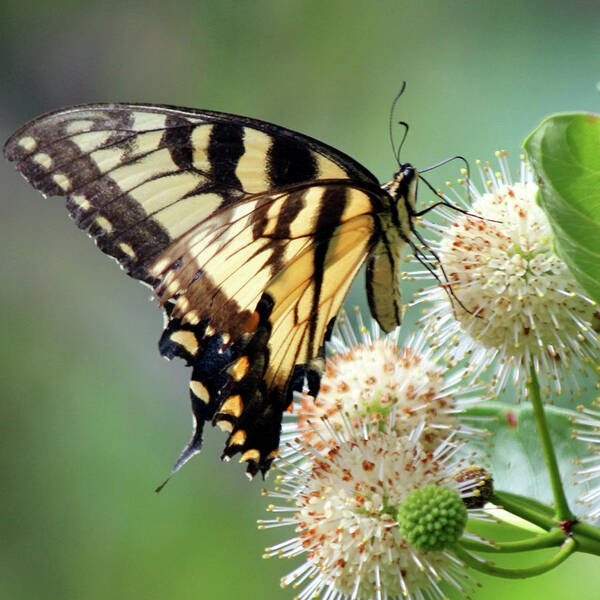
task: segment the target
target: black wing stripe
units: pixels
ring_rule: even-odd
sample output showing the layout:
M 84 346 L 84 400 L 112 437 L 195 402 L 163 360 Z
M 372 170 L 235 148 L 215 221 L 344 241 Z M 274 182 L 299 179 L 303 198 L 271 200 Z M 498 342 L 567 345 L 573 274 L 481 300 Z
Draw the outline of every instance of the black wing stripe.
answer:
M 26 158 L 20 167 L 36 188 L 48 195 L 77 195 L 81 194 L 90 203 L 98 207 L 108 203 L 115 199 L 114 194 L 132 189 L 140 184 L 133 185 L 129 188 L 125 188 L 110 177 L 114 171 L 123 167 L 127 168 L 157 152 L 164 151 L 168 152 L 167 147 L 159 147 L 121 160 L 116 157 L 124 153 L 124 149 L 116 150 L 117 144 L 111 144 L 100 147 L 90 152 L 81 152 L 74 141 L 69 140 L 62 143 L 55 152 L 67 158 L 59 165 L 54 164 L 47 170 L 35 165 L 34 161 L 35 155 Z M 108 169 L 102 170 L 93 155 L 112 150 L 112 166 Z M 66 164 L 70 183 L 67 189 L 61 187 L 55 182 L 54 177 Z M 163 172 L 177 172 L 175 163 L 171 163 L 172 166 Z M 154 177 L 157 171 L 152 171 Z M 116 192 L 111 192 L 112 187 Z
M 193 145 L 191 139 L 192 132 L 195 126 L 188 121 L 182 122 L 181 118 L 170 115 L 166 119 L 162 142 L 169 150 L 173 161 L 180 170 L 190 170 L 194 168 L 193 161 Z
M 55 130 L 59 122 L 77 123 L 88 122 L 87 129 L 103 129 L 136 131 L 166 128 L 163 120 L 160 126 L 156 126 L 157 119 L 173 116 L 197 124 L 207 124 L 223 122 L 236 124 L 274 136 L 288 136 L 309 147 L 313 152 L 326 158 L 344 170 L 351 180 L 378 185 L 377 179 L 359 163 L 347 155 L 332 147 L 306 135 L 269 123 L 246 117 L 213 111 L 182 108 L 165 105 L 133 104 L 101 104 L 76 106 L 42 115 L 16 132 L 4 147 L 8 157 L 14 151 L 23 138 L 31 137 L 37 140 L 50 129 Z
M 315 335 L 318 317 L 318 312 L 326 258 L 329 247 L 332 242 L 331 238 L 331 234 L 339 224 L 347 202 L 347 191 L 345 187 L 336 186 L 326 190 L 324 196 L 323 201 L 317 222 L 317 231 L 330 229 L 330 235 L 326 236 L 328 243 L 320 243 L 316 245 L 314 256 L 314 276 L 315 288 L 311 313 L 309 336 L 309 346 L 311 349 L 314 345 Z M 336 206 L 337 213 L 337 221 L 331 222 L 331 206 Z
M 106 194 L 105 184 L 112 184 L 125 193 L 153 179 L 182 171 L 179 165 L 183 160 L 178 152 L 172 147 L 169 136 L 156 130 L 154 141 L 144 152 L 134 151 L 122 143 L 131 141 L 135 138 L 131 137 L 100 145 L 89 151 L 82 151 L 73 137 L 63 140 L 59 147 L 52 153 L 67 157 L 61 164 L 53 163 L 53 171 L 49 173 L 45 170 L 33 164 L 28 167 L 32 179 L 40 180 L 37 187 L 48 193 L 63 195 L 67 193 L 84 195 L 87 201 L 100 207 L 116 199 L 112 194 Z M 69 190 L 59 188 L 52 179 L 54 172 L 64 165 L 68 165 L 69 176 L 72 180 Z M 209 173 L 203 173 L 194 167 L 187 170 L 198 174 L 198 183 L 204 182 L 205 186 L 210 180 Z M 130 185 L 124 185 L 122 177 L 116 177 L 118 185 L 113 178 L 115 174 L 120 175 L 128 169 L 134 173 L 129 175 Z M 145 134 L 140 134 L 135 137 L 139 141 Z M 190 127 L 180 127 L 189 133 Z
M 210 134 L 207 152 L 208 159 L 211 166 L 211 175 L 215 185 L 242 190 L 242 185 L 236 174 L 236 170 L 240 159 L 244 153 L 244 128 L 238 124 L 220 123 L 212 126 Z
M 119 153 L 124 157 L 123 164 L 127 163 L 129 158 L 137 159 L 148 152 L 139 152 L 139 146 L 141 142 L 154 142 L 151 151 L 167 147 L 161 140 L 164 136 L 163 129 L 151 130 L 142 132 L 113 130 L 109 129 L 95 129 L 72 135 L 59 137 L 41 144 L 39 149 L 46 153 L 51 152 L 56 157 L 62 157 L 66 159 L 54 164 L 54 168 L 70 165 L 74 159 L 88 158 L 97 151 L 102 157 L 106 154 L 102 151 L 111 150 L 117 150 L 112 154 L 113 158 Z M 17 153 L 17 160 L 33 159 L 38 153 L 37 151 L 21 155 Z M 107 138 L 99 140 L 98 135 L 105 132 Z M 106 169 L 103 173 L 109 172 Z
M 276 135 L 273 139 L 267 155 L 267 163 L 269 176 L 274 187 L 284 187 L 290 185 L 318 179 L 318 170 L 315 156 L 309 147 L 290 136 Z
M 92 133 L 107 132 L 116 136 L 120 133 L 124 136 L 123 141 L 144 133 L 161 131 L 171 127 L 187 127 L 191 122 L 176 112 L 167 113 L 159 109 L 154 111 L 145 111 L 142 106 L 112 105 L 90 105 L 60 110 L 38 117 L 13 134 L 4 147 L 9 159 L 14 160 L 14 152 L 18 153 L 20 157 L 45 149 L 58 142 L 88 135 Z M 19 140 L 24 137 L 32 137 L 36 143 L 30 148 L 19 146 Z M 196 117 L 195 123 L 203 122 Z
M 274 239 L 286 240 L 291 238 L 290 226 L 294 221 L 305 206 L 304 193 L 291 194 L 279 211 L 279 216 L 275 227 L 273 231 L 267 234 L 269 238 Z M 268 222 L 265 218 L 260 219 L 256 219 L 253 229 L 253 237 L 256 239 L 265 235 Z M 272 258 L 274 272 L 278 272 L 283 266 L 283 254 L 274 252 Z
M 93 192 L 86 195 L 91 198 L 118 198 L 118 202 L 114 203 L 109 210 L 100 213 L 96 210 L 90 211 L 91 201 L 70 188 L 82 177 L 101 179 L 92 160 L 84 159 L 78 163 L 75 158 L 77 150 L 73 143 L 67 142 L 60 149 L 61 156 L 65 155 L 72 160 L 71 165 L 75 170 L 68 173 L 69 189 L 62 189 L 54 182 L 55 172 L 47 173 L 34 165 L 33 159 L 23 162 L 19 165 L 20 169 L 35 186 L 43 191 L 68 196 L 67 203 L 69 210 L 80 227 L 89 230 L 90 235 L 96 237 L 100 249 L 120 260 L 132 275 L 146 281 L 145 262 L 164 250 L 170 241 L 169 235 L 159 223 L 153 221 L 143 223 L 146 216 L 138 202 L 126 194 L 122 193 L 121 189 L 114 181 L 106 180 L 90 188 Z M 113 242 L 108 234 L 117 227 L 121 230 L 136 227 L 135 235 Z M 146 245 L 149 250 L 137 255 L 140 245 Z M 49 168 L 53 169 L 53 164 L 49 164 Z
M 76 163 L 78 152 L 75 144 L 69 141 L 64 146 L 70 150 L 76 180 L 70 194 L 69 207 L 81 228 L 88 229 L 93 236 L 104 239 L 98 242 L 102 250 L 117 257 L 130 260 L 136 254 L 136 264 L 153 256 L 164 248 L 163 244 L 157 249 L 154 240 L 165 230 L 157 223 L 147 223 L 144 227 L 154 230 L 154 235 L 147 236 L 146 249 L 135 248 L 137 235 L 126 235 L 131 231 L 138 228 L 150 217 L 156 216 L 160 219 L 163 214 L 169 219 L 168 211 L 171 207 L 198 185 L 198 180 L 184 182 L 184 188 L 179 198 L 175 196 L 176 187 L 168 192 L 174 198 L 169 204 L 149 213 L 144 210 L 140 202 L 131 196 L 148 184 L 152 184 L 156 179 L 156 171 L 150 170 L 148 174 L 141 173 L 135 176 L 135 181 L 126 189 L 116 184 L 110 177 L 115 169 L 130 165 L 134 168 L 139 167 L 138 161 L 156 151 L 151 151 L 122 162 L 104 174 L 99 174 L 97 166 L 92 158 L 79 157 L 80 163 Z M 194 199 L 186 202 L 196 205 L 195 212 L 206 217 L 208 212 L 201 206 L 197 206 L 202 202 Z M 103 206 L 96 207 L 89 206 L 97 197 L 104 200 Z M 182 179 L 182 173 L 174 171 L 163 175 Z M 194 217 L 194 207 L 190 206 L 188 220 Z M 176 214 L 183 212 L 185 207 L 179 206 L 175 208 Z M 127 249 L 128 254 L 123 255 L 123 247 Z M 127 244 L 123 246 L 114 247 L 118 244 Z
M 189 260 L 185 266 L 178 271 L 177 278 L 181 281 L 191 280 L 198 269 L 205 269 L 212 266 L 212 262 L 223 263 L 225 259 L 255 243 L 256 237 L 257 223 L 261 223 L 260 232 L 265 233 L 265 216 L 272 205 L 279 200 L 279 194 L 272 196 L 260 196 L 248 199 L 250 211 L 241 211 L 240 216 L 236 216 L 237 208 L 220 226 L 212 225 L 209 231 L 201 229 L 196 232 L 186 245 L 185 251 Z M 272 255 L 272 260 L 269 264 L 273 273 L 278 272 L 282 267 L 284 258 L 289 261 L 291 257 L 277 250 L 289 244 L 293 237 L 289 230 L 290 224 L 287 219 L 297 215 L 304 205 L 301 197 L 298 202 L 291 200 L 296 196 L 300 197 L 305 191 L 304 187 L 290 194 L 291 210 L 279 215 L 273 232 L 263 236 L 270 240 L 271 248 L 262 247 L 257 248 L 256 253 L 271 249 Z M 249 222 L 236 235 L 241 236 L 252 227 L 252 234 L 248 236 L 248 243 L 243 246 L 234 245 L 235 250 L 226 255 L 223 254 L 224 246 L 229 243 L 227 238 L 233 225 L 245 219 Z M 300 248 L 295 251 L 296 256 L 307 244 L 303 244 Z M 206 248 L 211 248 L 210 254 L 206 252 Z M 249 261 L 254 255 L 248 255 Z M 307 243 L 310 238 L 306 237 Z M 287 199 L 284 206 L 288 204 Z

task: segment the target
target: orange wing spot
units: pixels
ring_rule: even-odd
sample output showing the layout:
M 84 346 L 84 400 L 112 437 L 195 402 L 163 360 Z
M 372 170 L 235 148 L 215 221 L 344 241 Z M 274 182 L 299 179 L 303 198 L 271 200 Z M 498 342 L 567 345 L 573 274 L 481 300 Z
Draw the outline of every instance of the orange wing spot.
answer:
M 294 406 L 293 402 L 291 402 L 287 409 L 287 412 L 291 414 L 293 414 L 294 410 Z
M 193 356 L 195 356 L 198 350 L 198 342 L 196 337 L 193 332 L 182 330 L 180 330 L 173 333 L 170 337 L 172 341 L 183 346 L 186 351 Z
M 229 397 L 224 401 L 219 410 L 220 413 L 231 415 L 237 418 L 239 418 L 242 413 L 243 409 L 243 404 L 241 396 L 238 394 Z
M 270 460 L 276 458 L 279 454 L 279 449 L 276 449 L 272 451 L 267 455 L 266 460 Z
M 227 371 L 233 378 L 236 382 L 241 380 L 246 374 L 248 370 L 249 366 L 249 360 L 247 356 L 242 356 L 234 363 L 229 367 Z
M 244 330 L 249 333 L 253 333 L 257 328 L 259 323 L 260 317 L 257 311 L 254 311 L 248 318 L 242 326 Z
M 232 423 L 228 421 L 223 419 L 224 420 L 220 420 L 216 423 L 219 428 L 220 428 L 222 432 L 231 433 L 233 430 L 233 425 Z
M 245 462 L 252 460 L 253 461 L 258 462 L 260 458 L 260 452 L 256 449 L 250 449 L 243 453 L 239 461 L 240 463 Z
M 229 443 L 230 446 L 242 446 L 245 444 L 247 436 L 246 432 L 243 430 L 238 430 L 232 437 Z

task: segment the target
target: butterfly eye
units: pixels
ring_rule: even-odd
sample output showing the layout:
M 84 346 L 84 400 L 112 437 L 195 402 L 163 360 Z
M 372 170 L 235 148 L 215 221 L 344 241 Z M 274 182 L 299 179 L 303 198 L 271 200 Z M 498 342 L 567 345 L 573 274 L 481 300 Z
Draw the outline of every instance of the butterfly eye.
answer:
M 415 175 L 415 168 L 408 164 L 404 164 L 406 165 L 402 165 L 401 171 L 404 179 L 405 179 L 407 183 L 411 182 Z

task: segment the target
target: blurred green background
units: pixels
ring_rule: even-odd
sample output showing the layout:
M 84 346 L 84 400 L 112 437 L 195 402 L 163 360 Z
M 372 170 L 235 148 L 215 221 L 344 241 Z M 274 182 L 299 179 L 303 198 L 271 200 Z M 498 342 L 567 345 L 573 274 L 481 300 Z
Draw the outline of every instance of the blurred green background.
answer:
M 278 589 L 279 577 L 295 565 L 260 559 L 263 547 L 291 535 L 293 531 L 256 532 L 255 519 L 264 517 L 260 480 L 249 484 L 239 464 L 219 464 L 222 434 L 209 430 L 204 453 L 186 466 L 159 496 L 154 493 L 192 431 L 187 396 L 189 373 L 181 363 L 167 364 L 156 351 L 163 317 L 148 301 L 149 291 L 123 275 L 68 219 L 59 199 L 43 200 L 4 161 L 0 165 L 0 284 L 0 412 L 2 455 L 0 593 L 2 600 L 185 599 L 189 598 L 292 599 L 294 591 Z M 580 1 L 494 2 L 355 2 L 179 1 L 158 3 L 3 0 L 0 4 L 0 138 L 38 114 L 64 105 L 100 101 L 142 101 L 200 107 L 250 115 L 297 129 L 339 147 L 366 165 L 384 181 L 392 176 L 394 161 L 387 135 L 389 106 L 404 79 L 409 83 L 397 113 L 412 126 L 402 157 L 422 168 L 458 152 L 471 159 L 492 157 L 495 148 L 508 148 L 516 165 L 522 139 L 547 113 L 576 109 L 598 110 L 600 32 L 597 3 Z M 537 597 L 595 599 L 600 596 L 598 558 L 578 557 L 542 578 L 524 582 L 488 580 L 473 599 Z M 362 279 L 354 287 L 351 302 L 365 304 Z M 438 186 L 457 171 L 453 166 L 431 177 Z

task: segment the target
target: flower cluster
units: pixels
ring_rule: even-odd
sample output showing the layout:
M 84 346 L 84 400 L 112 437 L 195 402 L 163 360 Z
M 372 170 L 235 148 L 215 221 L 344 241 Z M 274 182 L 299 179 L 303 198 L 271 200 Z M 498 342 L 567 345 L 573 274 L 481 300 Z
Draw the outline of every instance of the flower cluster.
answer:
M 306 554 L 306 562 L 282 578 L 282 586 L 307 584 L 297 598 L 304 600 L 324 592 L 326 598 L 446 598 L 439 582 L 443 581 L 466 593 L 473 583 L 460 562 L 436 537 L 433 542 L 435 548 L 419 545 L 400 527 L 398 511 L 412 491 L 427 487 L 442 488 L 458 499 L 465 513 L 461 515 L 439 503 L 433 527 L 444 541 L 455 541 L 462 532 L 466 521 L 466 509 L 460 500 L 463 486 L 451 477 L 458 465 L 452 459 L 459 445 L 449 441 L 441 443 L 434 453 L 426 452 L 419 442 L 418 433 L 407 436 L 396 431 L 392 418 L 383 428 L 371 427 L 361 418 L 355 426 L 348 421 L 342 432 L 334 432 L 338 441 L 333 448 L 318 452 L 306 446 L 300 446 L 307 460 L 299 466 L 285 468 L 275 490 L 270 495 L 293 505 L 295 512 L 291 518 L 261 521 L 262 527 L 279 526 L 284 522 L 295 527 L 297 535 L 267 550 L 266 556 L 293 557 Z M 289 506 L 279 509 L 289 511 Z
M 455 196 L 468 211 L 443 228 L 430 223 L 429 231 L 441 231 L 440 235 L 429 241 L 440 261 L 438 275 L 448 285 L 432 287 L 420 294 L 420 299 L 430 301 L 433 307 L 424 321 L 430 338 L 441 351 L 454 361 L 468 357 L 474 376 L 486 369 L 491 370 L 494 389 L 499 393 L 511 382 L 519 392 L 525 391 L 524 382 L 534 367 L 543 389 L 561 394 L 566 386 L 571 393 L 580 391 L 578 380 L 581 371 L 588 372 L 597 359 L 600 339 L 591 324 L 598 314 L 596 304 L 586 294 L 553 249 L 553 235 L 546 215 L 536 203 L 537 186 L 530 166 L 522 158 L 519 181 L 512 182 L 504 153 L 498 152 L 500 171 L 494 173 L 489 165 L 477 163 L 486 191 L 482 193 L 468 180 L 461 180 L 473 202 L 469 206 L 455 191 Z
M 478 493 L 479 477 L 452 477 L 463 466 L 464 444 L 460 435 L 472 438 L 483 432 L 462 421 L 464 405 L 473 401 L 472 397 L 465 398 L 455 381 L 446 382 L 444 369 L 433 362 L 423 347 L 422 338 L 415 338 L 400 348 L 397 332 L 383 337 L 374 323 L 369 331 L 358 317 L 361 334 L 358 340 L 346 319 L 332 342 L 334 356 L 329 360 L 318 398 L 302 394 L 299 400 L 297 421 L 287 427 L 288 465 L 281 465 L 275 490 L 264 493 L 286 504 L 268 507 L 272 513 L 294 513 L 259 522 L 261 527 L 294 526 L 297 535 L 267 550 L 265 555 L 289 558 L 304 555 L 307 560 L 282 579 L 282 586 L 304 587 L 296 598 L 303 600 L 322 594 L 324 598 L 351 599 L 414 598 L 445 598 L 444 586 L 450 585 L 465 594 L 474 584 L 461 563 L 452 553 L 451 546 L 464 532 L 468 506 Z M 422 505 L 421 493 L 426 494 L 431 510 L 413 510 L 413 505 Z M 469 508 L 469 516 L 481 516 L 480 508 Z
M 461 373 L 453 374 L 428 349 L 423 335 L 412 336 L 400 346 L 399 330 L 383 336 L 375 320 L 367 329 L 357 309 L 356 316 L 359 334 L 358 338 L 346 317 L 342 316 L 338 333 L 331 341 L 332 356 L 328 359 L 318 395 L 314 398 L 306 393 L 297 395 L 296 411 L 298 418 L 284 428 L 292 433 L 283 437 L 284 443 L 299 434 L 304 444 L 321 450 L 328 445 L 337 443 L 330 430 L 339 431 L 343 428 L 346 415 L 353 415 L 354 419 L 360 417 L 374 426 L 388 420 L 391 409 L 395 411 L 394 428 L 401 434 L 406 434 L 418 427 L 423 429 L 419 441 L 425 450 L 433 450 L 453 431 L 477 439 L 485 436 L 485 431 L 463 418 L 467 407 L 482 402 L 480 387 L 470 386 L 466 389 L 461 388 Z

